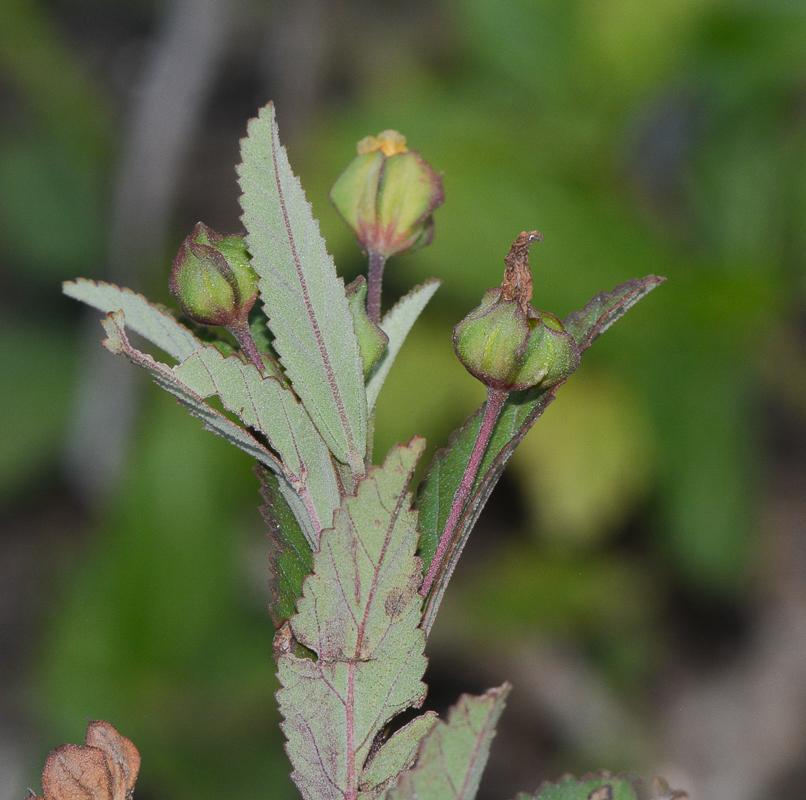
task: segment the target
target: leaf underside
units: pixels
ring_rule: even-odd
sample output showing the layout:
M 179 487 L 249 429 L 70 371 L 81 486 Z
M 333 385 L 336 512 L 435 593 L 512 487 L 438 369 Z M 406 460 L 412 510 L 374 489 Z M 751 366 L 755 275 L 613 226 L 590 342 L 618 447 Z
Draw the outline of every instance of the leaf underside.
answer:
M 273 104 L 269 104 L 248 125 L 248 137 L 242 141 L 242 163 L 238 169 L 242 192 L 241 203 L 252 265 L 259 277 L 259 287 L 277 351 L 294 388 L 331 451 L 342 462 L 350 465 L 354 473 L 362 474 L 367 430 L 367 411 L 362 362 L 344 288 L 299 181 L 291 170 L 285 149 L 280 143 Z
M 510 393 L 497 421 L 473 487 L 460 519 L 452 545 L 448 550 L 427 602 L 423 624 L 426 632 L 430 631 L 454 566 L 476 521 L 516 447 L 555 397 L 560 384 L 547 390 L 535 389 Z M 419 512 L 421 537 L 419 553 L 427 570 L 431 563 L 480 427 L 483 410 L 483 406 L 465 420 L 462 426 L 452 434 L 447 447 L 437 452 L 420 487 L 415 506 Z M 595 338 L 641 298 L 665 280 L 654 275 L 621 284 L 612 291 L 598 294 L 581 311 L 570 314 L 563 323 L 584 351 Z
M 175 375 L 201 397 L 218 396 L 227 410 L 237 414 L 246 426 L 258 429 L 266 436 L 272 449 L 280 455 L 285 476 L 300 496 L 308 512 L 309 524 L 303 524 L 303 529 L 312 548 L 318 548 L 320 530 L 332 524 L 333 513 L 340 503 L 338 482 L 329 451 L 307 413 L 293 392 L 271 377 L 263 377 L 252 364 L 243 362 L 238 356 L 224 356 L 212 345 L 198 350 L 173 370 Z
M 177 360 L 182 361 L 204 344 L 173 317 L 169 312 L 148 301 L 141 295 L 105 282 L 95 282 L 84 278 L 76 281 L 63 283 L 63 293 L 107 313 L 118 311 L 124 311 L 127 326 Z
M 125 315 L 121 311 L 111 313 L 101 322 L 108 336 L 103 342 L 105 347 L 115 354 L 122 355 L 135 364 L 145 369 L 159 386 L 175 396 L 190 413 L 203 421 L 204 428 L 224 438 L 266 466 L 277 475 L 279 490 L 301 525 L 304 523 L 311 526 L 308 512 L 300 497 L 286 478 L 282 466 L 276 456 L 253 435 L 221 413 L 204 402 L 204 398 L 180 380 L 172 368 L 139 351 L 130 344 L 125 331 Z
M 416 518 L 407 486 L 424 446 L 424 440 L 415 437 L 409 445 L 392 448 L 382 467 L 373 467 L 359 483 L 355 495 L 346 497 L 334 518 L 334 527 L 322 532 L 320 551 L 313 555 L 313 574 L 305 580 L 297 614 L 289 619 L 294 638 L 317 655 L 315 661 L 284 653 L 277 658 L 281 688 L 277 694 L 295 782 L 306 800 L 354 800 L 360 793 L 374 795 L 376 787 L 371 782 L 372 764 L 364 775 L 364 767 L 377 736 L 396 713 L 421 703 L 427 690 L 421 679 L 425 669 L 425 635 L 419 627 L 423 600 L 417 592 L 422 579 L 420 560 L 415 557 L 417 541 Z M 400 763 L 400 748 L 393 737 L 373 757 Z M 385 747 L 393 748 L 392 759 L 387 759 Z
M 505 700 L 511 688 L 507 683 L 478 697 L 463 695 L 458 702 L 449 712 L 447 722 L 438 721 L 421 743 L 415 767 L 401 776 L 397 784 L 388 794 L 389 800 L 471 800 L 475 797 L 496 731 L 496 725 L 505 705 Z
M 570 313 L 564 321 L 565 329 L 574 336 L 581 352 L 588 348 L 592 342 L 641 299 L 667 279 L 661 277 L 650 275 L 642 279 L 633 279 L 619 285 L 609 292 L 602 292 L 594 296 L 581 311 Z
M 688 797 L 687 793 L 680 791 L 672 791 L 664 780 L 656 778 L 647 783 L 633 776 L 627 775 L 614 776 L 604 770 L 578 779 L 570 775 L 566 775 L 555 783 L 545 782 L 534 795 L 519 793 L 514 800 L 683 800 Z
M 416 759 L 420 744 L 423 738 L 432 728 L 438 720 L 437 713 L 430 711 L 418 717 L 395 733 L 371 759 L 365 766 L 360 787 L 362 800 L 370 800 L 374 797 L 380 797 L 397 779 L 401 772 L 413 765 Z
M 281 472 L 281 466 L 275 456 L 253 436 L 221 413 L 204 403 L 204 399 L 177 378 L 170 367 L 139 351 L 130 344 L 125 331 L 125 315 L 119 311 L 110 313 L 102 322 L 108 338 L 103 341 L 104 346 L 113 353 L 124 356 L 133 363 L 145 369 L 159 386 L 175 396 L 184 407 L 204 422 L 206 428 L 226 439 L 274 471 Z
M 441 281 L 433 279 L 417 287 L 401 298 L 382 320 L 380 326 L 389 339 L 387 347 L 370 374 L 366 383 L 367 402 L 369 411 L 373 409 L 383 384 L 408 334 L 422 311 L 441 285 Z

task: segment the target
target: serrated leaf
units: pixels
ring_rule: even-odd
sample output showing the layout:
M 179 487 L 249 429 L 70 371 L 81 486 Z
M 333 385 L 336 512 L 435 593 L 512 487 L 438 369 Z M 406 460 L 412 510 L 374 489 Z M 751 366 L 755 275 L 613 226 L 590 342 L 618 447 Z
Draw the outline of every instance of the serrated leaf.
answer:
M 205 428 L 221 436 L 277 473 L 282 474 L 282 467 L 278 459 L 252 435 L 219 412 L 205 404 L 202 398 L 177 379 L 170 367 L 139 351 L 130 344 L 125 332 L 125 315 L 119 311 L 110 313 L 102 323 L 108 338 L 103 340 L 103 344 L 110 352 L 124 356 L 133 363 L 144 368 L 159 386 L 175 396 L 190 413 L 203 421 Z
M 289 753 L 294 769 L 292 776 L 306 800 L 340 800 L 356 798 L 363 781 L 362 771 L 376 736 L 396 713 L 422 702 L 426 690 L 421 678 L 425 669 L 425 637 L 419 625 L 423 599 L 416 593 L 421 581 L 421 562 L 416 557 L 416 513 L 410 509 L 411 495 L 406 490 L 417 461 L 424 448 L 424 440 L 415 437 L 408 445 L 394 447 L 381 467 L 373 467 L 358 484 L 356 494 L 345 498 L 334 518 L 334 528 L 323 531 L 320 551 L 313 555 L 313 574 L 306 579 L 296 615 L 289 620 L 294 638 L 317 655 L 316 661 L 285 654 L 277 657 L 281 687 L 277 694 Z
M 656 778 L 647 783 L 631 775 L 620 775 L 614 776 L 604 770 L 578 779 L 566 774 L 558 782 L 544 782 L 534 796 L 524 793 L 518 794 L 515 800 L 683 800 L 688 797 L 687 793 L 680 791 L 671 791 L 664 780 Z
M 509 394 L 500 414 L 450 546 L 429 595 L 424 613 L 423 626 L 426 633 L 430 632 L 450 577 L 472 529 L 514 450 L 539 417 L 554 399 L 559 384 L 547 390 L 533 389 Z M 447 447 L 437 452 L 420 486 L 415 506 L 419 512 L 421 537 L 419 552 L 427 570 L 433 558 L 480 427 L 484 405 L 475 412 L 452 434 Z M 649 275 L 646 279 L 628 281 L 610 292 L 597 294 L 581 312 L 573 312 L 564 322 L 582 351 L 629 308 L 665 279 Z
M 111 352 L 124 356 L 147 371 L 159 386 L 175 396 L 190 413 L 203 421 L 204 428 L 221 436 L 269 468 L 277 475 L 279 490 L 307 535 L 314 539 L 316 534 L 306 505 L 287 479 L 283 466 L 276 456 L 250 433 L 204 402 L 204 398 L 180 380 L 172 368 L 139 351 L 130 344 L 125 332 L 125 315 L 121 311 L 110 313 L 102 323 L 108 338 L 102 342 Z
M 501 411 L 464 510 L 457 526 L 452 547 L 447 551 L 444 565 L 435 581 L 426 605 L 423 624 L 426 634 L 430 631 L 449 580 L 470 533 L 517 445 L 555 397 L 556 386 L 546 390 L 530 390 L 510 394 Z M 421 485 L 415 507 L 419 510 L 421 536 L 419 553 L 427 569 L 434 555 L 442 532 L 448 517 L 453 498 L 459 486 L 480 428 L 484 405 L 465 420 L 462 426 L 452 434 L 447 447 L 437 452 Z
M 398 731 L 378 750 L 365 767 L 361 780 L 362 800 L 370 800 L 374 797 L 379 797 L 388 787 L 391 781 L 397 778 L 400 773 L 411 766 L 415 761 L 420 744 L 423 738 L 438 720 L 437 713 L 429 711 L 413 720 Z
M 280 455 L 285 476 L 305 504 L 313 529 L 304 528 L 312 549 L 318 549 L 321 529 L 332 525 L 333 513 L 340 503 L 338 482 L 329 451 L 303 406 L 298 401 L 293 391 L 282 386 L 274 377 L 263 377 L 252 364 L 243 362 L 236 356 L 223 356 L 215 347 L 207 346 L 196 351 L 173 370 L 176 377 L 202 398 L 217 394 L 226 409 L 238 415 L 246 425 L 260 430 L 267 438 L 272 449 Z
M 121 311 L 125 314 L 127 326 L 180 362 L 204 344 L 165 310 L 149 302 L 141 295 L 105 282 L 96 282 L 81 278 L 74 282 L 63 282 L 63 294 L 81 301 L 106 313 Z
M 478 697 L 463 695 L 455 706 L 450 709 L 447 722 L 439 721 L 422 741 L 415 767 L 402 775 L 396 786 L 389 791 L 388 800 L 471 800 L 475 797 L 496 731 L 496 725 L 505 705 L 505 700 L 511 688 L 507 683 Z
M 588 348 L 592 342 L 641 299 L 667 279 L 663 277 L 650 275 L 642 279 L 633 279 L 617 286 L 611 292 L 602 292 L 594 296 L 582 310 L 569 314 L 564 321 L 565 329 L 571 333 L 582 351 Z
M 261 484 L 261 493 L 265 501 L 260 510 L 269 530 L 269 537 L 274 549 L 270 557 L 271 578 L 269 582 L 272 599 L 269 604 L 269 611 L 277 629 L 296 612 L 296 601 L 301 596 L 303 581 L 312 570 L 312 552 L 311 547 L 291 508 L 283 495 L 277 476 L 259 464 L 255 469 Z
M 294 388 L 331 451 L 357 475 L 364 473 L 363 463 L 367 433 L 367 410 L 361 359 L 342 280 L 337 277 L 335 267 L 297 177 L 291 171 L 285 149 L 280 143 L 273 104 L 269 104 L 248 125 L 248 137 L 242 141 L 242 162 L 238 170 L 242 192 L 241 203 L 252 265 L 259 276 L 259 287 L 277 351 Z
M 407 336 L 420 314 L 442 283 L 435 279 L 416 287 L 397 302 L 393 308 L 386 314 L 380 324 L 381 328 L 388 337 L 389 341 L 386 349 L 374 367 L 366 382 L 367 403 L 369 411 L 373 409 L 383 384 Z

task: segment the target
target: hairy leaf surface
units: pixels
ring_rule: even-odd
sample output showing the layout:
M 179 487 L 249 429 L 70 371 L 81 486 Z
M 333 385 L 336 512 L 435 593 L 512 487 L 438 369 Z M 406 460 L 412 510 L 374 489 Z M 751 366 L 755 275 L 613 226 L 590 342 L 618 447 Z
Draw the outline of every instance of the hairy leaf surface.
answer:
M 103 341 L 103 345 L 113 353 L 122 355 L 148 372 L 159 386 L 172 394 L 194 415 L 203 420 L 205 427 L 226 439 L 276 472 L 282 472 L 282 468 L 278 459 L 253 436 L 219 412 L 209 407 L 200 396 L 177 378 L 170 367 L 139 351 L 130 344 L 125 332 L 125 317 L 122 311 L 111 312 L 102 323 L 108 338 Z
M 388 337 L 389 341 L 386 349 L 369 375 L 366 386 L 368 408 L 370 412 L 374 407 L 381 389 L 394 361 L 411 329 L 422 311 L 441 284 L 440 280 L 430 280 L 414 289 L 398 301 L 395 305 L 384 317 L 380 324 L 381 328 Z
M 298 178 L 292 173 L 285 150 L 280 143 L 273 104 L 269 104 L 248 125 L 248 137 L 242 141 L 242 163 L 239 168 L 243 217 L 253 267 L 258 274 L 261 296 L 275 340 L 274 344 L 294 388 L 331 451 L 341 461 L 350 465 L 355 474 L 362 474 L 367 432 L 367 408 L 361 359 L 342 280 L 338 276 Z
M 105 282 L 96 282 L 85 279 L 79 279 L 75 282 L 63 282 L 63 293 L 107 313 L 118 311 L 124 311 L 127 326 L 180 362 L 204 344 L 169 313 L 148 301 L 141 295 Z
M 322 532 L 320 551 L 313 556 L 313 574 L 306 579 L 296 615 L 289 620 L 294 637 L 318 656 L 316 661 L 283 654 L 277 658 L 281 688 L 277 693 L 295 782 L 306 800 L 354 800 L 360 791 L 373 792 L 361 775 L 376 736 L 396 713 L 422 702 L 426 689 L 421 680 L 427 662 L 423 653 L 425 637 L 419 625 L 423 599 L 416 593 L 421 581 L 421 562 L 416 557 L 416 513 L 411 510 L 408 484 L 425 442 L 417 437 L 406 446 L 392 448 L 382 467 L 373 467 L 335 514 L 333 528 Z
M 255 469 L 261 484 L 261 493 L 265 501 L 260 510 L 269 530 L 269 537 L 274 549 L 270 556 L 271 577 L 269 583 L 272 598 L 269 604 L 269 611 L 277 629 L 296 612 L 296 601 L 301 596 L 303 581 L 312 570 L 312 549 L 303 531 L 281 491 L 277 476 L 259 464 Z
M 398 731 L 382 746 L 365 767 L 361 780 L 362 800 L 380 796 L 398 776 L 403 771 L 411 766 L 415 761 L 421 741 L 439 718 L 435 712 L 429 711 L 413 720 Z
M 301 525 L 313 532 L 313 527 L 307 510 L 300 497 L 287 480 L 282 465 L 275 455 L 250 433 L 204 402 L 204 398 L 176 377 L 172 368 L 139 351 L 130 344 L 125 332 L 125 316 L 121 311 L 110 313 L 102 323 L 108 338 L 102 342 L 111 352 L 124 356 L 133 363 L 144 368 L 159 386 L 175 396 L 190 413 L 203 421 L 204 428 L 221 436 L 272 470 L 278 477 L 279 490 Z
M 495 727 L 505 706 L 505 700 L 511 688 L 507 683 L 478 697 L 463 695 L 455 706 L 450 709 L 447 722 L 439 721 L 421 742 L 416 766 L 402 775 L 398 783 L 388 794 L 389 800 L 474 800 L 489 754 L 490 746 L 496 732 Z
M 667 279 L 649 274 L 645 279 L 633 279 L 617 286 L 611 292 L 602 292 L 594 296 L 581 311 L 571 313 L 564 321 L 565 329 L 573 335 L 582 352 L 587 349 L 591 343 L 642 298 Z
M 252 364 L 243 362 L 236 356 L 223 356 L 215 347 L 207 346 L 198 350 L 174 369 L 174 374 L 197 394 L 204 398 L 217 394 L 226 409 L 238 415 L 246 425 L 260 430 L 267 438 L 272 448 L 280 455 L 286 477 L 305 503 L 313 526 L 313 533 L 306 531 L 312 548 L 318 550 L 320 529 L 332 525 L 333 513 L 340 503 L 338 483 L 329 451 L 304 408 L 290 389 L 283 387 L 274 377 L 263 377 Z
M 423 626 L 426 632 L 430 631 L 449 580 L 468 537 L 490 495 L 516 447 L 554 398 L 560 384 L 547 390 L 535 389 L 510 393 L 499 416 L 472 489 L 456 530 L 452 544 L 448 549 L 426 604 Z M 481 424 L 483 406 L 465 420 L 462 426 L 452 434 L 447 447 L 437 451 L 421 485 L 415 505 L 419 512 L 421 537 L 419 553 L 427 570 L 433 558 Z M 571 313 L 564 323 L 582 351 L 629 308 L 665 279 L 649 275 L 646 279 L 630 281 L 617 287 L 611 292 L 598 293 L 580 312 Z

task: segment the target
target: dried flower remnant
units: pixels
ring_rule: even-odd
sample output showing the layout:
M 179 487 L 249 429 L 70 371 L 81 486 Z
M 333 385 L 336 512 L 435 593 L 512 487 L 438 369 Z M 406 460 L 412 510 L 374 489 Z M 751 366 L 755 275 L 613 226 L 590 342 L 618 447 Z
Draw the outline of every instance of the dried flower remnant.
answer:
M 47 758 L 42 776 L 43 798 L 39 798 L 31 791 L 29 797 L 39 800 L 131 800 L 140 765 L 140 756 L 133 743 L 118 733 L 110 723 L 99 720 L 89 722 L 84 746 L 65 744 L 54 749 Z
M 538 386 L 545 388 L 555 385 L 575 370 L 579 362 L 579 350 L 573 338 L 555 315 L 534 309 L 530 304 L 533 288 L 527 253 L 533 243 L 543 239 L 538 231 L 520 233 L 505 259 L 506 268 L 502 284 L 486 292 L 479 307 L 470 312 L 454 329 L 454 346 L 458 357 L 468 371 L 489 388 L 506 392 L 522 390 Z
M 454 542 L 460 520 L 497 421 L 509 393 L 533 388 L 548 389 L 564 380 L 578 367 L 580 355 L 579 349 L 572 335 L 566 332 L 562 322 L 553 314 L 535 310 L 531 305 L 533 282 L 528 259 L 530 246 L 543 238 L 538 230 L 519 234 L 505 258 L 506 267 L 501 286 L 487 290 L 480 305 L 454 327 L 453 339 L 456 354 L 467 370 L 487 387 L 487 398 L 479 432 L 459 486 L 453 499 L 447 521 L 420 591 L 426 598 L 441 573 L 448 580 L 460 551 Z

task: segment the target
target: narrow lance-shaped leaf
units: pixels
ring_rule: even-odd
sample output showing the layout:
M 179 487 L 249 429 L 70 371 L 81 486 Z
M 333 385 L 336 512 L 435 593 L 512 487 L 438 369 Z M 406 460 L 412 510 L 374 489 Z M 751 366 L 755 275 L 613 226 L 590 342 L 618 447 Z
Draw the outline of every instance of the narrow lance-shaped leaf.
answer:
M 565 328 L 574 336 L 582 352 L 588 348 L 592 342 L 641 299 L 667 279 L 649 274 L 645 279 L 633 279 L 617 286 L 611 292 L 602 292 L 593 297 L 581 311 L 571 313 L 564 321 Z
M 430 280 L 414 289 L 401 299 L 396 304 L 384 317 L 380 324 L 381 329 L 387 334 L 389 341 L 386 349 L 374 367 L 367 380 L 366 387 L 368 407 L 370 411 L 374 408 L 378 395 L 395 359 L 411 329 L 422 311 L 441 284 L 439 280 Z
M 447 552 L 426 604 L 423 625 L 426 632 L 430 631 L 449 580 L 469 534 L 516 447 L 554 398 L 560 384 L 547 390 L 536 389 L 510 393 L 500 414 L 457 528 L 452 545 Z M 437 452 L 420 487 L 415 507 L 419 510 L 421 536 L 419 553 L 427 569 L 434 555 L 481 424 L 483 406 L 465 420 L 462 426 L 453 433 L 447 447 Z M 573 313 L 563 322 L 582 350 L 628 308 L 666 279 L 649 276 L 642 280 L 630 281 L 615 288 L 612 292 L 596 295 L 581 312 Z
M 247 138 L 242 141 L 242 163 L 239 168 L 243 214 L 252 264 L 259 277 L 259 287 L 278 353 L 294 388 L 331 451 L 357 475 L 363 474 L 367 427 L 367 410 L 361 359 L 342 280 L 336 276 L 335 267 L 297 177 L 292 173 L 285 150 L 280 143 L 273 105 L 269 103 L 249 125 Z
M 496 732 L 496 726 L 505 705 L 505 700 L 511 688 L 507 683 L 478 697 L 463 695 L 455 706 L 450 709 L 447 722 L 439 721 L 422 740 L 415 767 L 401 776 L 397 784 L 388 794 L 389 800 L 474 800 L 488 757 L 491 744 Z
M 113 353 L 122 355 L 148 372 L 159 386 L 175 396 L 193 415 L 203 420 L 206 428 L 226 439 L 276 472 L 282 472 L 282 467 L 278 459 L 253 436 L 219 412 L 205 404 L 203 398 L 193 391 L 177 378 L 170 367 L 139 351 L 130 344 L 125 332 L 125 315 L 119 311 L 109 314 L 102 323 L 108 337 L 103 342 L 104 346 Z
M 307 510 L 301 499 L 291 486 L 284 474 L 283 466 L 274 454 L 252 435 L 218 411 L 207 405 L 202 397 L 179 379 L 170 367 L 139 351 L 130 344 L 125 332 L 125 315 L 119 311 L 109 314 L 102 323 L 108 338 L 102 342 L 111 352 L 124 356 L 133 363 L 145 369 L 159 386 L 175 396 L 190 413 L 202 420 L 206 429 L 221 436 L 272 470 L 278 477 L 280 491 L 302 526 L 307 528 L 313 537 L 313 527 Z
M 332 525 L 333 513 L 340 503 L 338 483 L 329 451 L 305 410 L 291 390 L 282 386 L 275 378 L 262 376 L 252 364 L 245 363 L 236 356 L 225 357 L 215 347 L 209 346 L 197 351 L 174 369 L 174 374 L 202 398 L 217 394 L 227 410 L 237 414 L 245 424 L 263 432 L 272 448 L 280 455 L 285 476 L 300 496 L 308 511 L 314 531 L 305 530 L 312 548 L 318 550 L 320 529 Z
M 411 510 L 408 484 L 425 442 L 415 437 L 408 446 L 392 448 L 382 467 L 373 467 L 357 487 L 356 495 L 346 497 L 334 518 L 334 528 L 322 532 L 320 551 L 313 556 L 313 574 L 306 579 L 296 615 L 289 620 L 294 638 L 317 655 L 315 661 L 287 653 L 277 657 L 281 687 L 277 694 L 295 782 L 306 800 L 354 800 L 360 792 L 373 793 L 374 787 L 365 783 L 364 767 L 378 734 L 395 714 L 422 702 L 426 689 L 421 680 L 427 662 L 423 653 L 425 637 L 419 626 L 423 599 L 416 593 L 421 581 L 421 562 L 416 557 L 416 513 Z
M 121 311 L 125 314 L 127 326 L 180 362 L 204 344 L 169 313 L 148 301 L 141 295 L 108 283 L 79 279 L 75 282 L 64 282 L 63 293 L 68 296 L 81 301 L 106 313 Z

